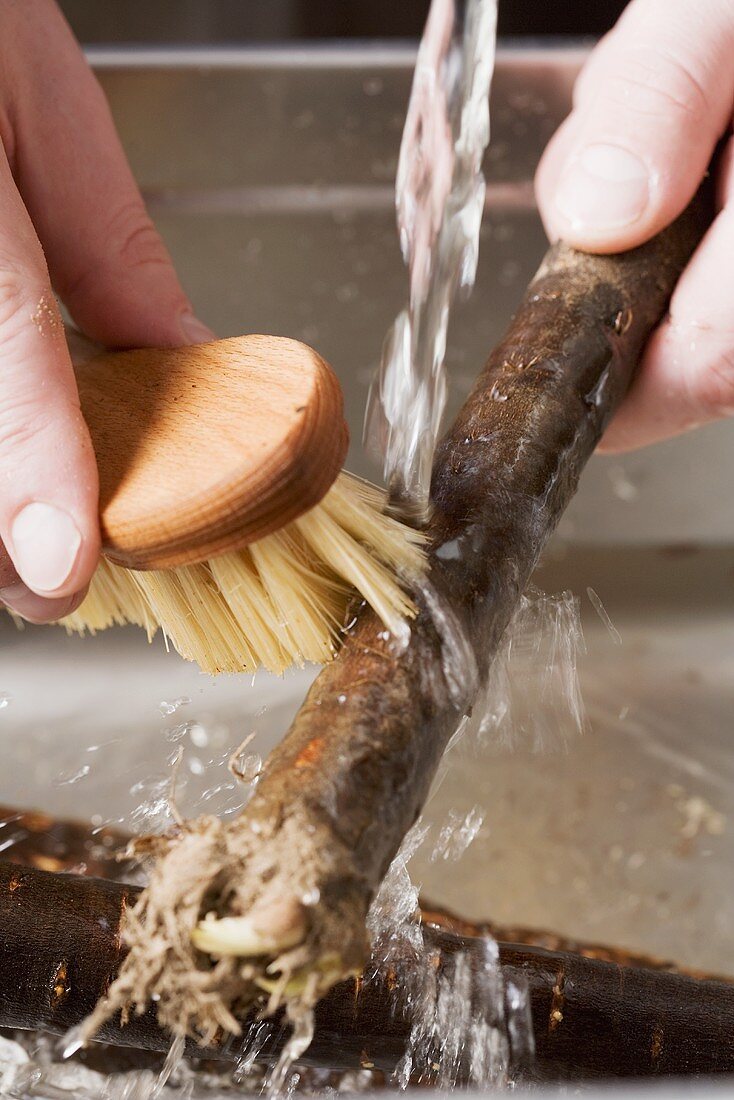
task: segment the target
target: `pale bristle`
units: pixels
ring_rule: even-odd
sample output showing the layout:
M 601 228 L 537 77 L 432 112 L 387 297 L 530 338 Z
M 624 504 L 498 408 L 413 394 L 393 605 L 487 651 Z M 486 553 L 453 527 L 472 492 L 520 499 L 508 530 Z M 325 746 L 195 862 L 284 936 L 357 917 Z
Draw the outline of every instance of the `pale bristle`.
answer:
M 334 655 L 348 604 L 355 590 L 370 604 L 390 631 L 398 634 L 416 610 L 403 586 L 426 568 L 421 535 L 385 514 L 386 498 L 383 491 L 343 472 L 320 505 L 284 528 L 239 551 L 226 554 L 207 563 L 161 571 L 130 571 L 103 559 L 94 576 L 87 597 L 79 609 L 63 621 L 69 631 L 94 633 L 115 624 L 133 623 L 144 628 L 150 640 L 159 627 L 176 650 L 208 672 L 269 670 L 278 674 L 290 666 L 326 662 Z

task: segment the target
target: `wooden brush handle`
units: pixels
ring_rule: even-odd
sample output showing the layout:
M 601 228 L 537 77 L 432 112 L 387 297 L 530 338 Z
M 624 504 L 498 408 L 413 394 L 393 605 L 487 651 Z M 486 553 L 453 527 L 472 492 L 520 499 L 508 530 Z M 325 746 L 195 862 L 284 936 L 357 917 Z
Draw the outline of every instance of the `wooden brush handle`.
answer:
M 100 472 L 100 509 L 104 554 L 114 562 L 133 569 L 167 568 L 205 560 L 262 538 L 315 506 L 329 489 L 342 466 L 348 443 L 341 390 L 334 373 L 314 350 L 296 341 L 272 336 L 252 335 L 175 349 L 147 349 L 101 354 L 76 367 L 83 413 L 91 432 Z

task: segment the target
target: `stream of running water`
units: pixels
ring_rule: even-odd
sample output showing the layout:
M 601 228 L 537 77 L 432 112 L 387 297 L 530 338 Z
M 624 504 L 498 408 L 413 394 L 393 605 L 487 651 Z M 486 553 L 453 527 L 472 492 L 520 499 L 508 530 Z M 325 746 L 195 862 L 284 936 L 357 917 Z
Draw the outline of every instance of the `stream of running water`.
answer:
M 445 355 L 451 303 L 458 288 L 468 291 L 475 281 L 485 190 L 482 161 L 490 136 L 489 91 L 494 68 L 496 43 L 497 0 L 467 0 L 461 20 L 454 0 L 433 0 L 419 50 L 400 152 L 396 184 L 397 220 L 402 253 L 409 270 L 409 299 L 386 338 L 379 373 L 372 386 L 365 423 L 365 444 L 382 461 L 385 480 L 400 508 L 420 523 L 427 518 L 432 462 L 446 400 Z

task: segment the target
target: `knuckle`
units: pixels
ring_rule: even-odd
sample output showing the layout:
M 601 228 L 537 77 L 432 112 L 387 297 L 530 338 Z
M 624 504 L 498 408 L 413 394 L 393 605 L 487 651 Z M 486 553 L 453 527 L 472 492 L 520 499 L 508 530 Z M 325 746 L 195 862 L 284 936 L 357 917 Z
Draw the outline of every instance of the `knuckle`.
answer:
M 26 333 L 29 326 L 44 323 L 35 320 L 26 294 L 4 294 L 0 286 L 0 460 L 10 455 L 29 455 L 52 427 L 65 400 L 59 378 L 38 373 L 37 351 L 28 342 Z
M 31 322 L 34 302 L 38 302 L 43 296 L 43 290 L 38 288 L 36 294 L 29 284 L 27 273 L 23 271 L 18 263 L 8 258 L 0 257 L 0 329 L 5 330 L 1 339 L 7 339 L 16 330 Z
M 56 299 L 48 284 L 44 283 L 40 275 L 24 269 L 17 263 L 0 258 L 0 384 L 5 388 L 13 384 L 14 376 L 24 374 L 30 348 L 38 335 L 56 337 L 63 333 L 63 323 Z
M 49 410 L 38 401 L 36 394 L 19 392 L 19 387 L 10 387 L 3 385 L 0 395 L 0 463 L 7 459 L 9 455 L 21 453 L 25 454 L 38 445 L 38 441 L 46 432 L 49 426 Z
M 694 399 L 697 406 L 710 418 L 720 418 L 734 415 L 734 346 L 720 353 L 717 358 L 707 365 L 706 369 L 702 370 L 694 386 Z
M 61 289 L 63 298 L 70 300 L 79 295 L 83 295 L 100 283 L 105 284 L 111 279 L 116 283 L 124 271 L 139 272 L 150 268 L 171 269 L 171 262 L 167 249 L 149 216 L 141 200 L 132 200 L 116 209 L 106 222 L 101 236 L 105 247 L 88 258 L 82 267 L 66 278 Z
M 674 115 L 692 125 L 703 123 L 711 116 L 712 106 L 704 88 L 687 64 L 673 53 L 660 48 L 638 46 L 619 55 L 613 69 L 608 70 L 599 92 L 604 101 L 616 109 L 656 118 Z
M 162 240 L 141 202 L 131 201 L 118 209 L 111 222 L 109 229 L 109 238 L 120 259 L 129 267 L 169 264 L 168 253 Z

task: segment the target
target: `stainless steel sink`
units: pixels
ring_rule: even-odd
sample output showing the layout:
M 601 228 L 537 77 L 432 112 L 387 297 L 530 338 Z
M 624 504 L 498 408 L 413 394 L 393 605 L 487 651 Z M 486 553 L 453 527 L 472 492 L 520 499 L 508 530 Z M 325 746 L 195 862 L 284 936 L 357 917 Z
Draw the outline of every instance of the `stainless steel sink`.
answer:
M 469 915 L 546 928 L 577 938 L 608 942 L 734 976 L 734 494 L 731 490 L 734 428 L 725 423 L 624 459 L 595 459 L 536 580 L 545 591 L 571 590 L 580 600 L 586 649 L 578 658 L 586 715 L 582 734 L 555 683 L 552 633 L 539 643 L 518 636 L 509 668 L 515 708 L 516 746 L 503 746 L 501 729 L 482 738 L 470 731 L 453 751 L 425 816 L 432 836 L 410 865 L 428 895 Z M 384 333 L 403 300 L 406 282 L 394 230 L 392 186 L 413 54 L 404 48 L 357 47 L 260 50 L 91 52 L 136 172 L 200 315 L 223 335 L 259 330 L 308 340 L 333 364 L 343 381 L 353 435 L 352 468 L 370 474 L 358 446 L 365 396 Z M 222 761 L 248 732 L 257 730 L 253 752 L 265 753 L 286 727 L 313 673 L 210 680 L 131 629 L 88 640 L 67 639 L 60 630 L 30 628 L 19 634 L 8 621 L 0 632 L 0 729 L 0 801 L 127 823 L 144 798 L 148 808 L 131 822 L 138 829 L 161 823 L 169 758 L 179 745 L 187 746 L 178 797 L 183 809 L 235 809 L 243 797 L 229 783 Z M 503 50 L 494 86 L 487 208 L 476 293 L 456 309 L 450 335 L 451 400 L 455 409 L 502 328 L 545 247 L 533 201 L 532 173 L 542 147 L 566 111 L 581 48 Z M 476 807 L 483 824 L 460 860 L 447 859 L 434 847 L 452 811 L 460 823 Z M 164 716 L 159 704 L 190 699 Z

